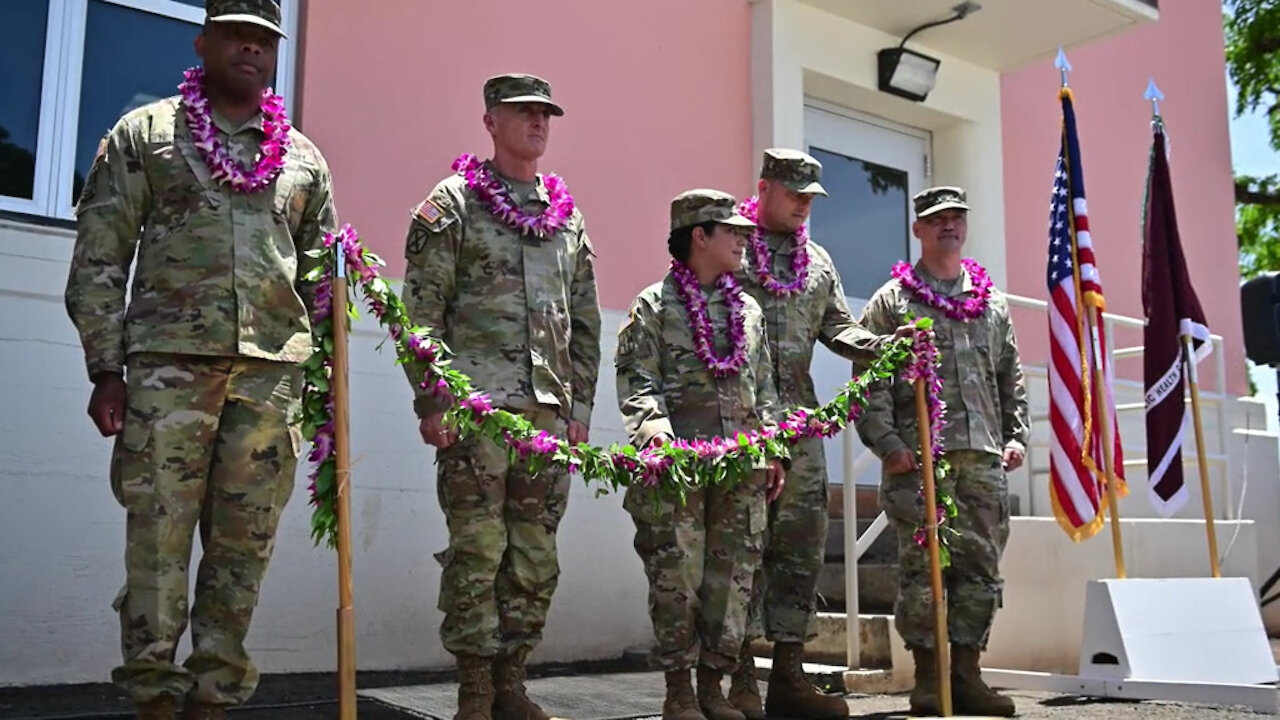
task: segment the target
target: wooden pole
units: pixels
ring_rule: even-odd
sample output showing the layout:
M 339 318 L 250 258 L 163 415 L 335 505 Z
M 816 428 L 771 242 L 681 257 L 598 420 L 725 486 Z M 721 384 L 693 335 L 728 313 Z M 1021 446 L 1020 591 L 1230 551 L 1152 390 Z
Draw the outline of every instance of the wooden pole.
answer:
M 1112 432 L 1110 426 L 1110 415 L 1106 395 L 1105 377 L 1102 368 L 1102 354 L 1104 350 L 1100 347 L 1095 310 L 1087 304 L 1081 303 L 1092 340 L 1093 354 L 1093 397 L 1099 399 L 1097 405 L 1100 409 L 1093 421 L 1100 423 L 1104 462 L 1103 473 L 1111 518 L 1111 532 L 1117 579 L 1126 578 L 1118 505 L 1118 497 L 1115 487 L 1115 481 Z
M 357 717 L 356 704 L 355 651 L 350 511 L 348 347 L 348 298 L 345 255 L 339 245 L 333 292 L 334 359 L 332 383 L 334 398 L 335 479 L 337 490 L 337 533 L 339 604 L 337 612 L 339 685 L 339 720 L 353 720 Z
M 1197 455 L 1201 486 L 1212 577 L 1221 578 L 1218 548 L 1214 520 L 1213 504 L 1209 481 L 1208 469 L 1205 453 L 1197 372 L 1191 335 L 1185 333 L 1182 337 L 1183 343 L 1183 358 L 1189 380 L 1191 396 Z
M 935 652 L 941 717 L 952 717 L 952 704 L 946 602 L 943 593 L 942 573 L 938 529 L 938 520 L 929 408 L 923 379 L 917 379 L 914 384 L 922 463 L 922 471 L 926 511 L 926 528 L 930 566 L 935 629 Z

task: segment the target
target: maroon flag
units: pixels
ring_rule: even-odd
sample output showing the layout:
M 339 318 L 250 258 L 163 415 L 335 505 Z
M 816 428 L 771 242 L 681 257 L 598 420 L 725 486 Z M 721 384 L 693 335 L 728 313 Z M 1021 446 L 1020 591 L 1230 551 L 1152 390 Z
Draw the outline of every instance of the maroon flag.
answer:
M 1204 314 L 1191 283 L 1179 236 L 1166 151 L 1166 140 L 1162 123 L 1156 119 L 1145 211 L 1142 296 L 1147 322 L 1144 332 L 1144 376 L 1149 495 L 1156 512 L 1167 517 L 1177 511 L 1189 499 L 1181 465 L 1185 408 L 1183 348 L 1186 335 L 1192 338 L 1196 364 L 1213 349 Z

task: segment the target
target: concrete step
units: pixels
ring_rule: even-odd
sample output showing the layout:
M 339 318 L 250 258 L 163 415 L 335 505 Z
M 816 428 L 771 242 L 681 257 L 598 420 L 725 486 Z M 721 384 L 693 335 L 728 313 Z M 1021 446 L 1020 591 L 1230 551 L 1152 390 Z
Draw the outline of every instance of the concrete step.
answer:
M 898 576 L 896 564 L 860 563 L 858 569 L 858 612 L 876 614 L 891 613 L 897 592 Z M 844 563 L 829 563 L 824 564 L 819 576 L 817 588 L 820 606 L 823 610 L 843 612 L 847 609 L 845 590 Z
M 817 637 L 806 644 L 805 662 L 847 668 L 846 625 L 847 616 L 843 613 L 832 613 L 820 612 L 817 616 Z M 888 615 L 863 614 L 859 616 L 860 648 L 860 667 L 866 669 L 884 669 L 892 667 L 892 617 Z M 754 642 L 751 649 L 753 654 L 759 658 L 769 658 L 772 654 L 772 643 L 762 639 Z

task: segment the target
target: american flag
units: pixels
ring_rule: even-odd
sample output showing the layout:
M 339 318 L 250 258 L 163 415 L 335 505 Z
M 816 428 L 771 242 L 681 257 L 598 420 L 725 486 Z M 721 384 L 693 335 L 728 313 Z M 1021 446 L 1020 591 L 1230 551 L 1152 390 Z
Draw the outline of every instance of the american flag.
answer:
M 1123 460 L 1112 392 L 1113 375 L 1105 354 L 1106 340 L 1102 317 L 1105 301 L 1091 241 L 1075 118 L 1070 91 L 1063 89 L 1061 96 L 1063 111 L 1063 134 L 1054 176 L 1050 210 L 1047 280 L 1049 295 L 1050 362 L 1049 367 L 1050 411 L 1050 491 L 1055 517 L 1075 542 L 1094 536 L 1103 526 L 1106 497 L 1102 435 L 1099 419 L 1100 397 L 1093 386 L 1095 362 L 1101 360 L 1105 386 L 1102 393 L 1114 442 L 1113 465 L 1118 496 L 1128 493 L 1123 480 Z M 1086 318 L 1091 317 L 1097 334 L 1091 334 Z M 1105 351 L 1095 354 L 1095 343 Z

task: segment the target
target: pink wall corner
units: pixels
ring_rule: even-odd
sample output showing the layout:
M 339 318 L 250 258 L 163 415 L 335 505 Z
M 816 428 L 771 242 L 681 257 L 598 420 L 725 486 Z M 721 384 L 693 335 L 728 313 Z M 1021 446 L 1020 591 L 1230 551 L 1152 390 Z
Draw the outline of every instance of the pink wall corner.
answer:
M 1160 107 L 1171 139 L 1171 166 L 1180 233 L 1195 286 L 1213 332 L 1225 337 L 1228 389 L 1235 394 L 1248 393 L 1238 292 L 1239 280 L 1234 228 L 1234 205 L 1221 10 L 1217 2 L 1162 2 L 1159 21 L 1110 39 L 1066 50 L 1074 69 L 1068 79 L 1074 93 L 1091 227 L 1110 312 L 1143 318 L 1141 296 L 1142 206 L 1151 140 L 1150 105 L 1142 96 L 1151 75 L 1167 97 Z M 1060 133 L 1059 75 L 1050 59 L 1002 76 L 1002 111 L 1009 290 L 1015 294 L 1044 298 L 1048 196 Z M 1020 311 L 1015 318 L 1026 361 L 1044 363 L 1047 334 L 1044 314 Z M 1117 363 L 1118 376 L 1140 380 L 1143 372 L 1140 357 Z M 1116 334 L 1116 347 L 1142 345 L 1140 329 Z M 1211 371 L 1205 373 L 1206 389 L 1215 385 Z
M 566 115 L 553 121 L 549 150 L 539 169 L 563 175 L 584 214 L 595 247 L 602 306 L 624 309 L 639 290 L 665 273 L 668 203 L 678 192 L 700 185 L 740 195 L 750 190 L 755 161 L 751 154 L 750 10 L 743 0 L 650 0 L 644 3 L 490 0 L 450 3 L 380 0 L 366 3 L 309 3 L 303 59 L 302 129 L 317 142 L 331 164 L 340 219 L 358 228 L 365 243 L 387 260 L 391 277 L 403 275 L 403 244 L 411 210 L 449 170 L 452 160 L 464 151 L 487 157 L 492 146 L 482 124 L 481 84 L 489 76 L 504 72 L 529 72 L 547 78 Z

